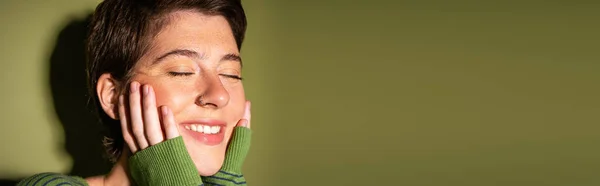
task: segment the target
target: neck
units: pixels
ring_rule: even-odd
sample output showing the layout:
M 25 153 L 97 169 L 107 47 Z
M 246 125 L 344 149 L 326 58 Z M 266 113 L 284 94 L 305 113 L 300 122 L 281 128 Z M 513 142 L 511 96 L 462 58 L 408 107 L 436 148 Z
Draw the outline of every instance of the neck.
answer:
M 130 179 L 128 172 L 128 165 L 127 167 L 129 154 L 129 149 L 125 149 L 109 173 L 106 175 L 97 176 L 86 178 L 86 180 L 90 186 L 131 186 Z

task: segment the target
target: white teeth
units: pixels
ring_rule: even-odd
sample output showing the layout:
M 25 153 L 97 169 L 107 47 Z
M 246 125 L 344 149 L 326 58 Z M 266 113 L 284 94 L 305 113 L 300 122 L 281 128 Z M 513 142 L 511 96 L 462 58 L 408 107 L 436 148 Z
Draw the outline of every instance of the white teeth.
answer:
M 195 125 L 191 125 L 191 130 L 193 131 L 197 131 L 197 126 Z
M 218 133 L 220 129 L 220 127 L 216 126 L 212 126 L 211 128 L 211 132 L 214 134 Z
M 192 124 L 190 125 L 186 125 L 185 128 L 192 131 L 208 134 L 216 134 L 220 132 L 221 128 L 220 126 L 210 126 L 204 125 Z

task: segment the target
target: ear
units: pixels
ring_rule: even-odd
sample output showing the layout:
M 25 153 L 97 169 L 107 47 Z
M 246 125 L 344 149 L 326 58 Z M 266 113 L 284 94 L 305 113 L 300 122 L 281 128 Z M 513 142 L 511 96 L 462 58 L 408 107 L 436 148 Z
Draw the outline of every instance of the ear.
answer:
M 105 73 L 100 76 L 97 83 L 96 90 L 99 101 L 102 108 L 107 115 L 113 119 L 118 120 L 118 99 L 119 95 L 118 86 L 118 81 L 112 78 L 112 77 L 109 73 Z

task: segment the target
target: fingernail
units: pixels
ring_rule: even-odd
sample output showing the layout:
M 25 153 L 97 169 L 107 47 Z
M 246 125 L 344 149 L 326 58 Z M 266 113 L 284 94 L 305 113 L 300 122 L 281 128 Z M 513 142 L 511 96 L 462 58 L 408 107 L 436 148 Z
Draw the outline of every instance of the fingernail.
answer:
M 138 89 L 137 82 L 132 82 L 130 85 L 130 92 L 133 93 L 138 91 Z
M 162 106 L 161 109 L 163 115 L 166 116 L 168 114 L 168 110 L 166 106 Z
M 148 95 L 149 89 L 149 85 L 143 85 L 143 91 L 144 95 Z
M 241 123 L 241 126 L 244 127 L 248 127 L 248 120 L 244 119 L 243 119 Z

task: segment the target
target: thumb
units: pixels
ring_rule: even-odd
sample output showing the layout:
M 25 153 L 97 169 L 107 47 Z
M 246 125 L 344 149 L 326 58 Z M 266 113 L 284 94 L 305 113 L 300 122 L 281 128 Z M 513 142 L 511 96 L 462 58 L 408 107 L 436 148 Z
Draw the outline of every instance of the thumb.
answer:
M 240 120 L 236 126 L 250 128 L 251 112 L 251 103 L 250 101 L 246 101 L 245 109 L 243 117 Z
M 249 128 L 249 121 L 245 119 L 240 119 L 242 120 L 239 120 L 237 125 L 235 126 L 239 127 L 242 127 Z
M 226 152 L 224 163 L 221 170 L 228 172 L 241 173 L 241 168 L 249 151 L 250 146 L 251 142 L 251 135 L 252 131 L 247 127 L 249 123 L 247 119 L 241 119 L 238 124 L 234 129 L 233 133 Z

